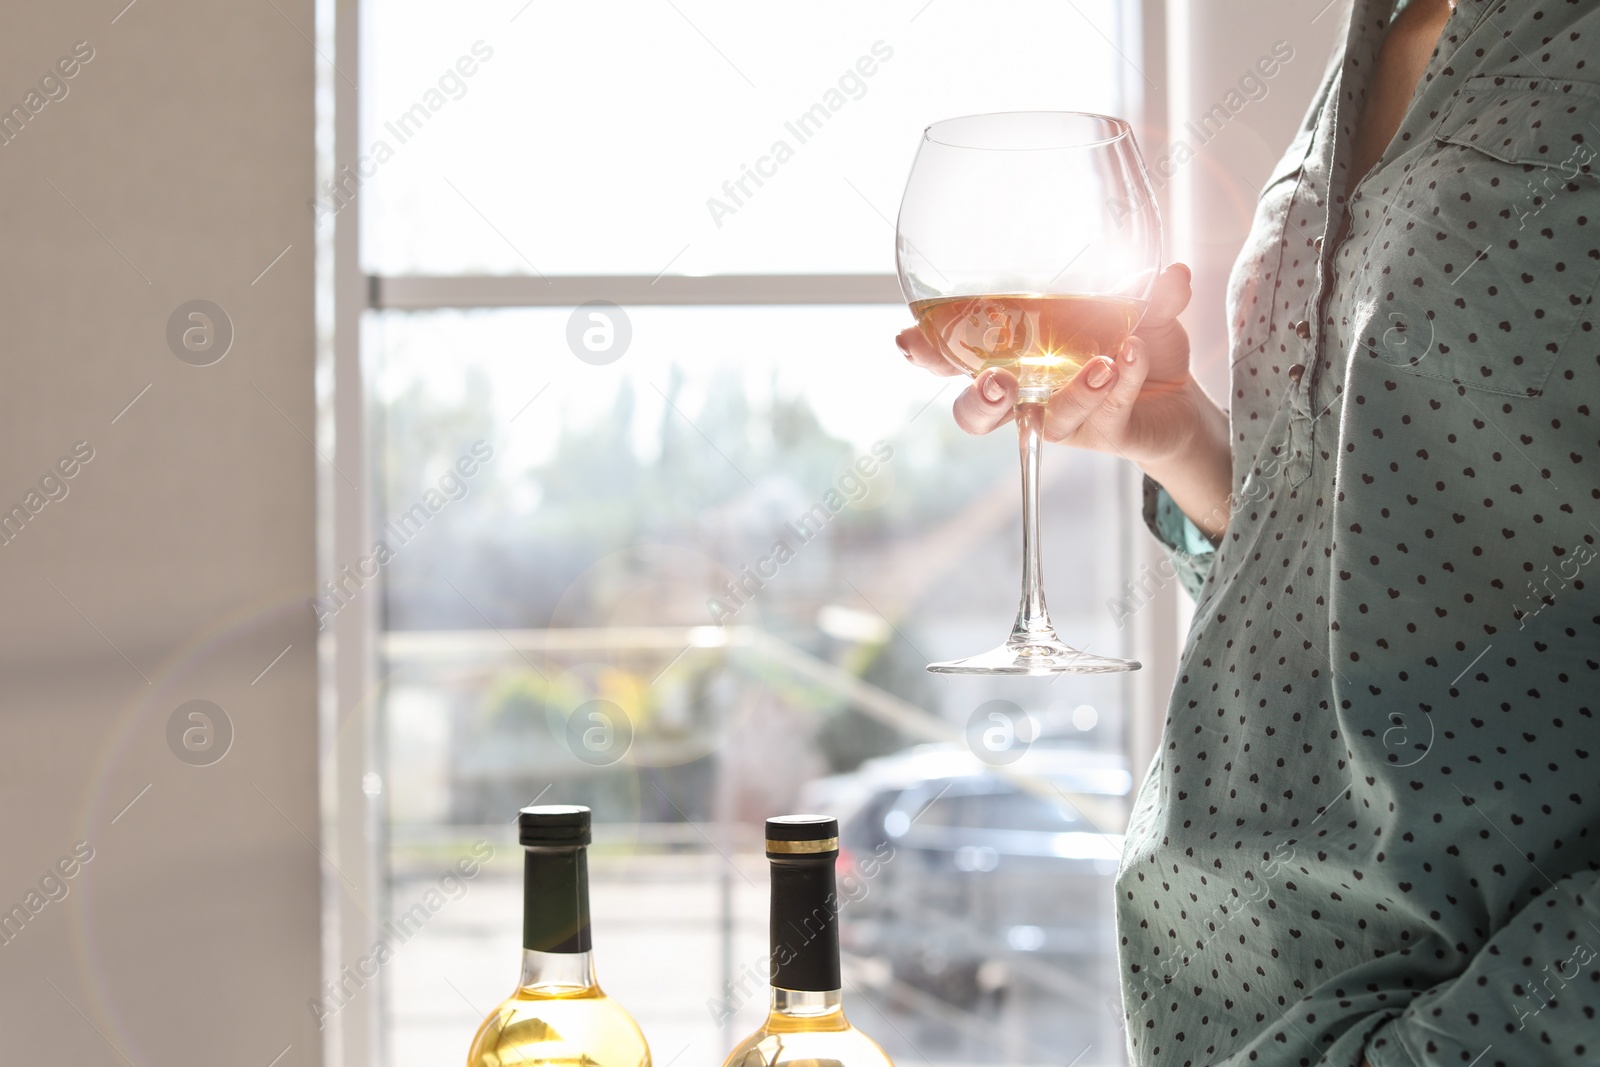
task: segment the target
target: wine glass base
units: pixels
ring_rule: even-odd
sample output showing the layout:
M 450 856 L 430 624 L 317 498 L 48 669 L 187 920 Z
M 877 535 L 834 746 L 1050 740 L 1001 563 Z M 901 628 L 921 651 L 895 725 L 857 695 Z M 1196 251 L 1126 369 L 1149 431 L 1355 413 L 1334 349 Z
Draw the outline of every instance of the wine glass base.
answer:
M 930 673 L 973 675 L 1014 675 L 1037 676 L 1065 674 L 1096 674 L 1138 670 L 1142 666 L 1139 662 L 1096 655 L 1075 649 L 1059 641 L 1037 641 L 1008 643 L 990 651 L 966 658 L 929 664 L 926 669 Z

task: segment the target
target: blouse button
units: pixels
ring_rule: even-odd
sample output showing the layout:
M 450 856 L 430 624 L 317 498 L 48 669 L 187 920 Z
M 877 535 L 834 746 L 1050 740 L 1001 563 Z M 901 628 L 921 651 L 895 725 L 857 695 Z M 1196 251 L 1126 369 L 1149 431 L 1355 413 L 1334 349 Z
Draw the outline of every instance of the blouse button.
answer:
M 1296 336 L 1302 340 L 1308 340 L 1311 335 L 1311 325 L 1309 321 L 1303 319 L 1295 323 L 1293 327 Z
M 1314 250 L 1319 254 L 1321 253 L 1324 245 L 1325 237 L 1324 235 L 1320 235 L 1314 239 L 1313 244 Z
M 1288 375 L 1290 379 L 1294 384 L 1298 385 L 1302 378 L 1305 369 L 1304 364 L 1295 364 L 1289 368 Z

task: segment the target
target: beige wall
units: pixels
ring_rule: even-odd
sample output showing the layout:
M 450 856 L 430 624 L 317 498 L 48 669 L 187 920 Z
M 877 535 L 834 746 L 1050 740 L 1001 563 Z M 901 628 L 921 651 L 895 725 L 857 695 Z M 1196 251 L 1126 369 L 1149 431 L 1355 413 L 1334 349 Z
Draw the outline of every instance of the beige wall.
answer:
M 23 503 L 48 469 L 82 440 L 94 455 L 0 552 L 0 910 L 19 903 L 82 840 L 94 857 L 65 882 L 67 897 L 44 905 L 0 951 L 0 1058 L 9 1063 L 121 1063 L 174 1065 L 236 1063 L 293 1067 L 321 1062 L 320 1040 L 306 1002 L 317 991 L 320 935 L 314 628 L 304 602 L 315 580 L 314 338 L 312 229 L 305 202 L 313 184 L 313 68 L 311 0 L 230 4 L 175 0 L 38 0 L 8 6 L 0 46 L 0 109 L 16 105 L 80 41 L 94 54 L 0 153 L 0 509 Z M 166 343 L 168 315 L 193 298 L 218 303 L 234 324 L 231 350 L 211 367 L 181 362 Z M 183 763 L 168 745 L 168 717 L 189 699 L 214 701 L 234 724 L 231 749 L 209 767 Z
M 1194 158 L 1176 169 L 1171 188 L 1174 202 L 1173 255 L 1195 268 L 1195 298 L 1185 320 L 1195 344 L 1195 362 L 1207 387 L 1224 404 L 1227 397 L 1227 327 L 1223 300 L 1227 277 L 1248 230 L 1258 190 L 1294 133 L 1324 72 L 1350 0 L 1171 0 L 1169 7 L 1171 31 L 1169 101 L 1173 139 L 1183 138 L 1195 152 Z M 1227 107 L 1230 90 L 1245 102 L 1219 131 L 1203 142 L 1187 125 L 1220 104 Z M 1262 77 L 1255 63 L 1274 54 L 1293 53 L 1288 61 L 1269 65 L 1273 75 Z M 1257 82 L 1240 87 L 1244 77 L 1253 75 Z
M 1146 94 L 1146 119 L 1140 134 L 1148 163 L 1166 201 L 1166 258 L 1189 264 L 1194 272 L 1194 298 L 1183 319 L 1192 339 L 1195 373 L 1224 407 L 1229 400 L 1227 329 L 1224 301 L 1227 278 L 1250 225 L 1257 190 L 1289 141 L 1322 75 L 1348 0 L 1249 0 L 1141 0 L 1142 13 L 1154 36 L 1144 42 L 1145 75 L 1130 87 Z M 1172 582 L 1167 582 L 1152 604 L 1138 614 L 1135 640 L 1146 666 L 1130 683 L 1133 713 L 1127 740 L 1130 764 L 1142 773 L 1155 753 L 1193 602 Z M 1151 539 L 1140 537 L 1130 549 L 1130 566 L 1135 576 L 1163 574 L 1163 550 Z M 1228 111 L 1227 120 L 1197 134 L 1189 126 L 1220 105 Z M 1257 65 L 1265 56 L 1272 76 L 1263 78 Z

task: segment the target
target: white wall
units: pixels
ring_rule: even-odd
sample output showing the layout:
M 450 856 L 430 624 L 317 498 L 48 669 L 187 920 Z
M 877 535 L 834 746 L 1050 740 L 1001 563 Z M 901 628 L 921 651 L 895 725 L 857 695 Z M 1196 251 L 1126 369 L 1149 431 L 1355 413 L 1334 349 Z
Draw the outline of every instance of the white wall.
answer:
M 94 455 L 0 552 L 0 910 L 19 904 L 76 841 L 94 850 L 59 902 L 48 903 L 0 948 L 0 1055 L 8 1063 L 252 1064 L 291 1067 L 321 1063 L 320 1038 L 306 1004 L 321 977 L 314 632 L 304 601 L 314 585 L 316 456 L 313 450 L 313 244 L 306 199 L 313 185 L 312 0 L 220 4 L 185 0 L 40 0 L 8 5 L 0 45 L 0 109 L 14 105 L 81 41 L 94 55 L 0 152 L 0 510 L 19 502 L 81 440 Z M 231 318 L 235 337 L 225 359 L 204 368 L 181 361 L 167 346 L 168 315 L 189 299 L 214 300 Z M 209 767 L 182 762 L 167 743 L 168 717 L 189 699 L 213 700 L 233 722 L 232 748 Z

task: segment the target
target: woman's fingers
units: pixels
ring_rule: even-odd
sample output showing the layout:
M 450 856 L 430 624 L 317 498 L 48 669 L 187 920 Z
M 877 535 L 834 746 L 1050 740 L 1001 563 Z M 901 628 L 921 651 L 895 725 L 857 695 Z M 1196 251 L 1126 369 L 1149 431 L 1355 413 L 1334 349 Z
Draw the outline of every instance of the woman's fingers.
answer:
M 912 326 L 900 332 L 896 337 L 896 344 L 913 365 L 939 376 L 954 376 L 963 372 L 953 366 L 942 357 L 917 326 Z
M 1068 385 L 1056 391 L 1048 401 L 1045 421 L 1040 434 L 1046 441 L 1059 442 L 1071 437 L 1101 406 L 1112 391 L 1119 375 L 1117 365 L 1106 356 L 1097 356 L 1086 364 Z
M 1048 403 L 1042 437 L 1056 443 L 1076 437 L 1081 446 L 1117 452 L 1133 408 L 1145 380 L 1149 363 L 1146 344 L 1132 337 L 1115 358 L 1101 356 L 1089 361 L 1069 385 L 1055 392 Z M 979 435 L 988 433 L 1013 419 L 1017 393 L 1017 380 L 1010 372 L 994 367 L 981 373 L 957 399 L 952 409 L 957 424 L 968 433 Z
M 1192 296 L 1192 275 L 1189 267 L 1181 263 L 1174 263 L 1167 266 L 1159 276 L 1153 289 L 1144 315 L 1141 320 L 1138 332 L 1142 333 L 1149 329 L 1158 330 L 1171 324 L 1185 309 Z
M 1041 436 L 1052 443 L 1079 437 L 1075 445 L 1118 453 L 1131 416 L 1154 363 L 1151 353 L 1153 342 L 1142 327 L 1114 356 L 1098 356 L 1088 362 L 1067 386 L 1055 392 L 1048 402 Z M 953 404 L 954 419 L 965 432 L 984 435 L 1013 420 L 1018 380 L 1008 371 L 992 368 L 981 373 Z M 1188 302 L 1190 291 L 1188 268 L 1178 263 L 1166 269 L 1157 283 L 1145 321 L 1155 331 L 1182 330 L 1175 318 Z M 944 360 L 918 327 L 910 327 L 898 334 L 895 340 L 910 363 L 941 376 L 951 376 L 961 372 Z
M 971 386 L 962 392 L 953 405 L 953 412 L 956 423 L 966 432 L 976 435 L 986 434 L 1009 421 L 1013 415 L 1018 383 L 1013 375 L 1001 369 L 991 368 L 980 373 Z
M 1107 451 L 1122 451 L 1128 423 L 1145 382 L 1149 366 L 1148 345 L 1139 337 L 1130 337 L 1114 359 L 1115 380 L 1098 391 L 1104 394 L 1097 408 L 1089 415 L 1082 445 Z
M 1145 313 L 1134 335 L 1148 342 L 1148 358 L 1155 378 L 1180 378 L 1187 370 L 1189 355 L 1189 341 L 1185 329 L 1177 319 L 1189 302 L 1192 295 L 1190 270 L 1184 264 L 1172 264 L 1166 268 L 1158 279 Z

